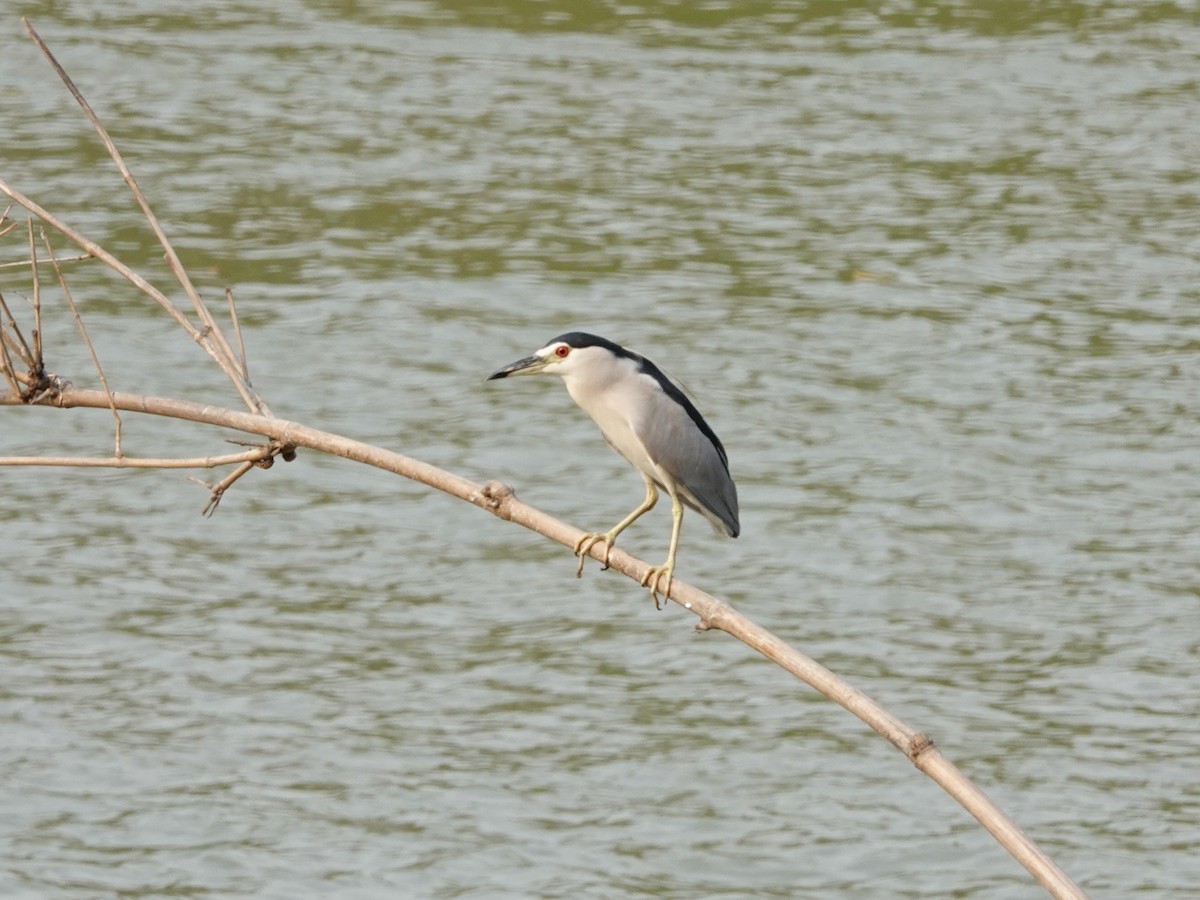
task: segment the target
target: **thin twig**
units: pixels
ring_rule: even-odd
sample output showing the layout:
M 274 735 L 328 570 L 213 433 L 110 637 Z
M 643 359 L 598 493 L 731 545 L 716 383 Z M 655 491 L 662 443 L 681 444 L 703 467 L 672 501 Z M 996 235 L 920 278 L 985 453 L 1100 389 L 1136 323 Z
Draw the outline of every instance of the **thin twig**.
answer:
M 13 369 L 12 372 L 14 378 L 23 385 L 28 386 L 35 384 L 36 379 L 31 377 L 26 373 Z
M 248 384 L 251 383 L 248 372 L 248 366 L 243 335 L 237 313 L 232 288 L 226 286 L 225 293 L 229 308 L 232 325 L 238 346 L 240 368 L 242 376 Z
M 27 18 L 22 17 L 21 21 L 30 37 L 67 88 L 95 129 L 110 156 L 133 194 L 147 221 L 163 248 L 168 266 L 183 288 L 206 331 L 212 335 L 222 355 L 232 364 L 234 358 L 232 350 L 200 296 L 182 264 L 176 252 L 115 144 L 92 108 Z M 252 411 L 269 414 L 261 398 L 251 392 L 242 390 L 243 399 Z
M 253 410 L 260 402 L 254 391 L 246 384 L 237 371 L 235 362 L 219 350 L 210 339 L 208 332 L 199 330 L 162 292 L 99 245 L 84 236 L 0 178 L 0 191 L 92 256 L 103 262 L 152 299 L 165 311 L 212 357 L 231 380 L 246 404 Z
M 220 456 L 185 458 L 142 458 L 125 456 L 115 457 L 0 457 L 0 466 L 104 468 L 187 469 L 214 468 L 243 462 L 256 463 L 272 457 L 273 448 L 260 446 L 252 450 Z
M 12 396 L 18 399 L 21 395 L 21 390 L 16 379 L 16 374 L 9 351 L 9 343 L 11 339 L 8 333 L 8 324 L 4 318 L 0 318 L 0 369 L 9 385 Z M 0 295 L 0 311 L 3 311 L 8 320 L 12 320 L 1 292 Z
M 9 349 L 18 356 L 24 364 L 26 351 L 22 344 L 16 340 L 9 334 L 7 325 L 4 326 L 2 346 L 3 345 L 5 356 L 11 367 L 11 358 L 7 357 Z M 14 370 L 14 372 L 19 378 L 21 373 Z
M 232 349 L 216 321 L 196 290 L 177 256 L 153 217 L 147 204 L 134 183 L 130 182 L 130 186 L 138 197 L 141 205 L 166 250 L 165 257 L 168 267 L 183 286 L 207 332 L 213 337 L 221 352 L 233 365 L 237 363 Z M 264 402 L 257 393 L 252 390 L 243 398 L 253 413 L 269 414 Z M 97 129 L 102 128 L 96 121 Z M 113 146 L 112 153 L 117 152 Z
M 34 319 L 34 328 L 32 334 L 34 345 L 33 349 L 36 366 L 40 370 L 44 364 L 42 341 L 42 332 L 40 310 L 40 281 L 37 262 L 37 256 L 32 219 L 27 219 L 29 256 L 31 262 L 32 292 L 32 303 Z M 56 272 L 59 267 L 55 266 Z
M 2 214 L 0 212 L 0 226 L 4 226 L 0 231 L 0 237 L 5 236 L 16 228 L 19 223 L 15 220 L 9 220 L 9 214 L 13 205 L 11 200 L 6 206 Z M 11 223 L 4 227 L 6 221 Z M 6 266 L 0 266 L 1 269 Z
M 97 371 L 104 390 L 110 401 L 110 410 L 115 422 L 114 440 L 115 444 L 114 456 L 118 459 L 122 457 L 122 421 L 112 401 L 112 394 L 102 366 L 75 302 L 54 253 L 53 248 L 43 226 L 40 232 L 66 300 L 70 308 L 76 324 L 85 342 Z
M 0 294 L 0 310 L 5 318 L 0 320 L 0 365 L 13 392 L 13 399 L 26 401 L 32 393 L 36 393 L 43 379 L 44 371 L 40 358 L 35 358 L 26 341 L 2 294 Z M 16 354 L 26 366 L 27 372 L 18 371 L 14 365 L 11 354 Z M 27 389 L 22 389 L 19 385 L 25 385 Z
M 24 364 L 31 370 L 35 368 L 35 359 L 2 294 L 0 294 L 0 309 L 6 318 L 8 328 L 12 333 L 11 337 L 5 332 L 5 338 L 12 351 L 20 356 Z
M 31 260 L 22 260 L 5 263 L 0 263 L 0 270 L 15 268 L 22 268 L 32 266 Z M 60 257 L 58 261 L 62 264 L 71 262 L 88 260 L 94 258 L 91 253 L 84 253 L 76 256 L 66 257 Z M 15 222 L 10 228 L 0 232 L 0 237 L 7 233 L 7 231 L 16 226 Z M 37 265 L 46 265 L 47 263 L 38 262 Z
M 215 485 L 210 485 L 198 479 L 192 478 L 188 479 L 201 484 L 210 489 L 210 497 L 208 502 L 202 510 L 202 515 L 209 518 L 215 513 L 224 494 L 232 485 L 255 466 L 255 462 L 245 462 Z
M 8 351 L 8 343 L 7 326 L 0 322 L 0 369 L 9 385 L 11 393 L 14 398 L 20 398 L 21 391 L 16 379 L 16 373 L 13 367 L 11 358 Z

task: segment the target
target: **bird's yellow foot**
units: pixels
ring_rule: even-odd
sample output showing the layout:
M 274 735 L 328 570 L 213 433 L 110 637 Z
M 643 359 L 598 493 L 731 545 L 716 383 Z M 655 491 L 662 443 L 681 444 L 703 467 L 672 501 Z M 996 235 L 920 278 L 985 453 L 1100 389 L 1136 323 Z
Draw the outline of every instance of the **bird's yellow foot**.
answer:
M 656 608 L 661 610 L 667 601 L 670 590 L 673 573 L 673 563 L 669 562 L 661 566 L 649 567 L 641 580 L 642 586 L 650 588 Z M 665 576 L 665 587 L 662 585 Z M 660 593 L 662 600 L 660 604 Z
M 604 542 L 603 568 L 607 569 L 609 565 L 609 557 L 612 547 L 613 536 L 608 533 L 589 533 L 584 535 L 577 541 L 573 552 L 579 559 L 577 571 L 577 578 L 581 578 L 585 559 L 594 545 L 599 542 Z

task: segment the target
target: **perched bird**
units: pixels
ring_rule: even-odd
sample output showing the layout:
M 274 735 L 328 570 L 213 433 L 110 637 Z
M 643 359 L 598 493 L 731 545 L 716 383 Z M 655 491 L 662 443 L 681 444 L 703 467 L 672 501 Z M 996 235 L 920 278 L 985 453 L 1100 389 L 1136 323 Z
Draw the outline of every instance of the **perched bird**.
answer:
M 646 499 L 607 533 L 587 533 L 575 544 L 574 553 L 580 558 L 576 576 L 581 576 L 585 557 L 596 544 L 603 541 L 605 567 L 616 537 L 657 503 L 659 488 L 669 493 L 672 501 L 673 528 L 666 563 L 649 569 L 640 582 L 650 589 L 657 608 L 669 594 L 679 540 L 684 504 L 705 516 L 718 531 L 736 538 L 740 531 L 736 488 L 729 471 L 727 456 L 721 441 L 684 393 L 650 360 L 600 336 L 573 331 L 555 338 L 532 355 L 507 365 L 490 375 L 486 381 L 520 375 L 553 374 L 561 376 L 573 400 L 595 421 L 607 443 L 644 476 Z

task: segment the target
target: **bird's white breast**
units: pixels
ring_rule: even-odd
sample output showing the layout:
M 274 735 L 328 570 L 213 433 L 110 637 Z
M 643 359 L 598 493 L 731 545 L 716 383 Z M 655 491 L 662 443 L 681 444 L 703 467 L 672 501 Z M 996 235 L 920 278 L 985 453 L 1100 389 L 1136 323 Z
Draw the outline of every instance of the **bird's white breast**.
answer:
M 647 398 L 661 393 L 661 389 L 652 378 L 639 372 L 636 363 L 630 359 L 609 357 L 601 363 L 608 369 L 601 373 L 593 368 L 586 379 L 570 373 L 564 375 L 564 382 L 572 398 L 596 423 L 606 439 L 620 455 L 636 468 L 665 486 L 673 481 L 649 455 L 637 435 L 639 411 L 654 410 L 654 404 L 646 402 Z

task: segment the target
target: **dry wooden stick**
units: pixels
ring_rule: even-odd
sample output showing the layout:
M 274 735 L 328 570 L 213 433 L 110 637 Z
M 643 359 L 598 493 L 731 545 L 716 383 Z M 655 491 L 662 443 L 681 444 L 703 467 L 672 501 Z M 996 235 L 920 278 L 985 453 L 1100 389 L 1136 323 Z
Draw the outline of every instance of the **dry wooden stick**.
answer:
M 8 384 L 11 396 L 20 396 L 20 388 L 11 370 L 11 363 L 8 357 L 7 348 L 2 344 L 0 344 L 0 371 Z
M 0 192 L 5 194 L 36 217 L 89 254 L 107 265 L 152 299 L 174 319 L 196 343 L 200 345 L 228 376 L 249 408 L 254 409 L 261 403 L 253 389 L 244 382 L 237 370 L 236 363 L 215 344 L 209 330 L 200 331 L 162 292 L 107 251 L 59 219 L 5 181 L 0 178 Z
M 251 384 L 248 372 L 248 365 L 243 335 L 237 313 L 232 288 L 226 287 L 225 293 L 228 304 L 231 321 L 238 346 L 238 359 L 242 376 L 247 382 Z
M 115 422 L 115 448 L 114 455 L 119 459 L 122 455 L 122 422 L 119 414 L 111 402 L 111 391 L 104 371 L 76 304 L 66 282 L 44 228 L 41 229 L 42 238 L 58 278 L 60 286 L 96 368 L 104 391 L 110 397 L 110 410 Z M 33 246 L 31 241 L 31 257 L 33 252 Z M 41 352 L 40 341 L 37 352 Z M 30 220 L 30 227 L 32 233 L 32 220 Z
M 0 322 L 0 360 L 0 370 L 3 374 L 13 397 L 20 397 L 21 392 L 8 350 L 6 327 Z
M 670 599 L 699 617 L 699 630 L 719 630 L 733 636 L 845 708 L 883 736 L 965 808 L 1053 897 L 1086 900 L 1086 894 L 989 798 L 943 755 L 928 736 L 911 728 L 866 695 L 723 602 L 676 578 L 670 586 Z M 123 410 L 195 421 L 269 437 L 276 447 L 301 446 L 371 465 L 428 485 L 572 548 L 584 532 L 517 500 L 511 488 L 495 481 L 482 486 L 423 462 L 361 442 L 292 422 L 167 398 L 115 393 L 110 398 L 101 391 L 79 390 L 68 386 L 46 398 L 45 406 L 106 408 L 111 402 Z M 617 546 L 610 554 L 607 565 L 639 582 L 650 567 Z M 594 547 L 590 555 L 602 561 L 603 551 Z M 0 405 L 16 405 L 20 400 L 0 399 Z
M 65 228 L 45 211 L 0 181 L 0 189 L 15 201 L 75 242 L 89 255 L 99 258 L 115 269 L 159 303 L 209 354 L 228 375 L 250 410 L 263 415 L 272 414 L 260 394 L 250 384 L 244 343 L 231 291 L 226 291 L 239 349 L 237 357 L 211 313 L 203 302 L 174 248 L 115 144 L 95 112 L 28 20 L 22 17 L 22 22 L 32 40 L 60 78 L 93 126 L 164 250 L 166 262 L 189 298 L 203 328 L 196 329 L 185 315 L 164 295 L 100 248 L 73 231 Z M 245 467 L 221 482 L 215 489 L 206 512 L 211 515 L 225 490 L 249 469 Z M 121 457 L 121 435 L 120 416 L 112 409 L 116 424 L 116 455 Z M 295 448 L 288 446 L 277 449 L 287 461 L 295 458 Z M 33 250 L 31 230 L 31 261 L 36 287 L 37 281 L 37 260 Z M 39 399 L 49 390 L 57 389 L 57 383 L 52 383 L 38 390 Z M 82 330 L 82 322 L 72 302 L 77 323 Z M 101 369 L 101 378 L 107 392 L 108 386 Z M 40 340 L 40 326 L 34 335 Z M 61 269 L 56 265 L 59 276 L 62 282 Z M 35 308 L 35 319 L 41 314 Z M 85 340 L 91 345 L 84 330 Z
M 16 377 L 16 372 L 9 351 L 10 338 L 8 332 L 10 322 L 16 327 L 1 292 L 0 294 L 0 312 L 4 312 L 4 318 L 0 318 L 0 370 L 3 374 L 13 397 L 21 397 L 21 389 Z
M 236 368 L 237 360 L 224 334 L 192 284 L 189 277 L 163 235 L 161 239 L 167 248 L 166 261 L 169 267 L 184 287 L 199 317 L 204 324 L 206 333 L 211 334 L 220 348 L 224 357 Z M 261 397 L 249 384 L 243 374 L 242 381 L 247 389 L 248 396 L 243 397 L 252 412 L 269 415 L 270 411 Z M 149 217 L 148 206 L 141 200 L 146 211 Z M 131 185 L 136 193 L 140 194 L 135 185 Z M 152 223 L 157 227 L 157 220 Z
M 176 320 L 192 338 L 204 348 L 232 380 L 252 410 L 261 409 L 264 415 L 271 414 L 249 382 L 239 324 L 237 328 L 242 355 L 241 360 L 213 346 L 209 340 L 211 333 L 207 328 L 201 333 L 161 292 L 98 245 L 90 241 L 0 179 L 0 190 L 41 220 L 80 246 L 88 255 L 104 262 L 153 299 Z M 46 382 L 39 362 L 35 377 L 24 377 L 8 362 L 4 367 L 5 375 L 11 386 L 15 397 L 38 403 L 59 387 L 59 381 Z M 32 354 L 14 318 L 0 294 L 0 309 L 6 317 L 15 339 L 9 336 L 7 329 L 0 332 L 0 345 L 10 346 L 27 362 L 32 359 Z M 210 515 L 215 511 L 225 490 L 244 474 L 247 468 L 213 488 L 214 494 L 205 510 Z M 91 350 L 91 345 L 64 281 L 63 287 L 75 313 L 77 322 Z M 284 446 L 275 451 L 289 461 L 295 458 L 294 447 Z M 117 422 L 116 440 L 118 457 L 121 452 L 120 418 L 114 407 L 112 412 Z M 93 349 L 93 359 L 97 364 L 106 392 L 108 386 Z M 23 392 L 16 382 L 28 385 Z M 61 281 L 63 277 L 60 267 L 56 266 Z M 5 349 L 4 360 L 9 356 Z
M 34 239 L 33 223 L 32 219 L 28 219 L 28 250 L 31 263 L 32 291 L 32 304 L 34 320 L 34 327 L 32 332 L 34 357 L 39 366 L 43 363 L 40 291 L 40 280 L 38 271 L 36 247 Z
M 180 261 L 177 254 L 120 153 L 95 112 L 28 20 L 23 16 L 21 21 L 29 36 L 63 82 L 97 132 L 107 151 L 133 194 L 147 221 L 163 248 L 168 266 L 183 288 L 206 331 L 213 337 L 225 359 L 231 362 L 234 358 L 230 347 Z M 269 415 L 269 411 L 260 397 L 253 391 L 239 390 L 251 411 Z M 243 387 L 239 379 L 234 379 L 235 386 Z
M 24 364 L 32 370 L 36 364 L 35 358 L 26 341 L 2 294 L 0 294 L 0 312 L 3 312 L 6 322 L 7 329 L 4 333 L 5 343 L 11 350 L 19 356 Z M 9 331 L 13 332 L 10 337 Z
M 244 452 L 218 456 L 183 458 L 149 458 L 125 456 L 111 457 L 46 457 L 42 456 L 0 457 L 0 466 L 91 468 L 190 469 L 213 468 L 245 462 L 255 463 L 271 457 L 274 452 L 270 447 L 259 447 Z
M 84 253 L 75 256 L 65 257 L 60 257 L 58 261 L 61 264 L 78 261 L 82 261 L 94 258 L 91 254 Z M 0 270 L 12 268 L 23 268 L 31 265 L 30 260 L 20 260 L 6 263 L 0 263 Z M 0 237 L 3 237 L 10 229 L 17 227 L 15 221 L 10 227 L 0 232 Z M 45 263 L 39 263 L 37 265 L 44 265 Z
M 198 479 L 190 478 L 194 482 L 201 484 L 210 489 L 210 498 L 200 513 L 207 518 L 211 518 L 216 511 L 226 491 L 238 480 L 253 468 L 258 463 L 246 462 L 238 466 L 238 468 L 215 484 L 209 484 Z
M 0 294 L 0 313 L 4 314 L 0 321 L 0 366 L 11 389 L 13 398 L 25 401 L 38 392 L 40 386 L 45 379 L 44 367 L 40 358 L 35 356 L 10 310 L 2 294 Z M 16 355 L 26 367 L 27 372 L 18 372 L 13 363 L 12 353 Z
M 9 220 L 8 215 L 12 208 L 12 202 L 10 202 L 5 208 L 3 213 L 0 213 L 0 225 L 5 227 L 0 228 L 0 237 L 3 237 L 16 228 L 18 223 L 14 220 Z M 4 268 L 12 264 L 3 264 L 0 268 Z M 10 224 L 6 226 L 3 225 L 7 220 Z M 24 263 L 19 263 L 16 265 L 24 265 Z

